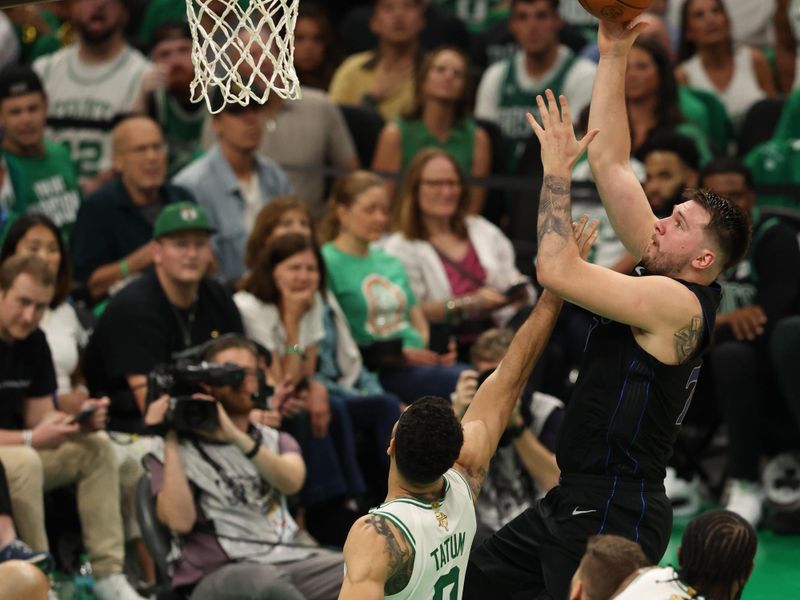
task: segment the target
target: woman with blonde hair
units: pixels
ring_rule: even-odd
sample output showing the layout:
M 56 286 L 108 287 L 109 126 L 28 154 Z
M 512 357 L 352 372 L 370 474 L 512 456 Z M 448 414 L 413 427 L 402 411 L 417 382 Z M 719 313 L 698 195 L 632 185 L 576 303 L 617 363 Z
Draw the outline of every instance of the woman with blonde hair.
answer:
M 384 235 L 388 221 L 389 199 L 381 178 L 365 171 L 358 171 L 338 181 L 333 188 L 324 238 L 330 240 L 322 248 L 330 287 L 346 317 L 355 340 L 362 348 L 362 353 L 379 363 L 381 382 L 386 389 L 398 395 L 405 403 L 410 404 L 423 393 L 448 397 L 453 390 L 459 373 L 467 366 L 457 364 L 454 344 L 439 340 L 430 347 L 428 322 L 411 288 L 405 269 L 398 259 L 372 246 Z

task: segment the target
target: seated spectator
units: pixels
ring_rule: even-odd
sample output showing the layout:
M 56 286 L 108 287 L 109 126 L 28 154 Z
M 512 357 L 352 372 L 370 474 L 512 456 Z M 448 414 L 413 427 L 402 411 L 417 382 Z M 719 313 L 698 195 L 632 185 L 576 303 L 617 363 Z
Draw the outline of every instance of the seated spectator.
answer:
M 353 339 L 346 319 L 334 295 L 324 288 L 321 293 L 324 336 L 317 344 L 317 361 L 315 379 L 327 387 L 335 418 L 338 404 L 345 405 L 359 438 L 364 443 L 357 447 L 359 463 L 371 496 L 378 503 L 385 498 L 386 477 L 389 461 L 385 450 L 390 439 L 393 426 L 399 417 L 400 402 L 397 397 L 384 391 L 377 376 L 365 368 L 357 345 Z M 296 233 L 314 241 L 313 222 L 308 208 L 292 197 L 276 199 L 261 210 L 247 244 L 246 263 L 251 272 L 255 269 L 256 262 L 265 245 L 288 233 Z M 318 268 L 323 269 L 325 264 L 318 264 Z M 312 470 L 309 464 L 309 478 Z
M 241 290 L 235 294 L 234 301 L 239 309 L 247 335 L 270 351 L 272 355 L 270 370 L 271 379 L 294 387 L 304 392 L 293 395 L 285 406 L 277 407 L 286 418 L 307 410 L 310 416 L 312 435 L 317 438 L 326 438 L 326 451 L 333 449 L 339 460 L 328 467 L 339 476 L 338 494 L 353 498 L 364 492 L 364 483 L 356 462 L 352 425 L 343 401 L 330 402 L 326 387 L 312 378 L 316 369 L 318 344 L 324 337 L 322 313 L 325 282 L 315 245 L 309 237 L 300 233 L 286 233 L 275 238 L 262 248 L 251 271 L 246 277 Z M 304 496 L 305 504 L 320 502 L 319 490 L 310 485 Z M 315 474 L 314 480 L 324 479 L 329 492 L 333 472 Z M 338 423 L 329 431 L 333 417 Z M 316 453 L 317 448 L 311 448 L 310 452 Z
M 165 143 L 159 126 L 149 117 L 136 116 L 125 119 L 115 127 L 113 134 L 113 163 L 117 176 L 85 199 L 78 214 L 71 246 L 76 281 L 87 286 L 91 299 L 98 300 L 126 284 L 131 277 L 139 274 L 151 266 L 152 262 L 150 241 L 153 234 L 153 225 L 163 206 L 180 201 L 194 201 L 194 197 L 187 191 L 165 181 L 167 164 Z
M 301 85 L 305 88 L 315 88 L 323 91 L 327 91 L 334 73 L 341 60 L 341 54 L 337 46 L 331 24 L 327 14 L 318 3 L 303 2 L 299 7 L 294 34 L 294 66 Z
M 108 438 L 97 433 L 106 424 L 109 402 L 107 398 L 86 400 L 80 408 L 94 410 L 87 420 L 78 424 L 65 413 L 54 409 L 52 396 L 56 389 L 56 378 L 46 338 L 38 326 L 55 293 L 55 277 L 50 267 L 38 256 L 9 257 L 0 267 L 0 350 L 3 354 L 0 388 L 4 390 L 0 422 L 0 458 L 6 470 L 15 519 L 21 538 L 38 551 L 48 551 L 48 541 L 45 529 L 43 493 L 76 482 L 78 486 L 77 502 L 83 538 L 95 578 L 94 593 L 98 599 L 139 600 L 140 596 L 132 589 L 122 573 L 124 552 L 123 531 L 120 513 L 118 478 L 113 449 Z
M 490 464 L 486 479 L 476 503 L 478 526 L 477 541 L 482 541 L 520 514 L 557 484 L 560 473 L 555 457 L 555 445 L 564 412 L 564 404 L 555 397 L 526 389 L 512 413 L 505 433 Z M 470 354 L 473 370 L 462 371 L 455 391 L 451 396 L 456 414 L 461 418 L 469 406 L 482 380 L 500 364 L 515 334 L 510 329 L 491 329 L 484 332 L 472 346 Z
M 2 462 L 0 462 L 0 564 L 10 561 L 22 561 L 39 567 L 45 570 L 51 570 L 53 558 L 46 552 L 38 552 L 34 550 L 19 538 L 13 521 L 11 497 Z M 2 579 L 5 587 L 6 580 Z
M 676 70 L 676 77 L 679 83 L 716 94 L 724 104 L 734 126 L 737 131 L 749 108 L 756 102 L 775 93 L 775 89 L 770 66 L 760 50 L 746 46 L 734 47 L 731 31 L 731 24 L 723 0 L 685 0 L 681 10 L 681 37 L 678 56 L 679 64 Z
M 797 45 L 800 40 L 800 14 L 797 10 L 796 0 L 777 0 L 777 5 L 774 15 L 774 21 L 776 37 L 775 52 L 777 74 L 780 91 L 787 94 L 800 87 L 800 79 L 797 75 L 800 58 L 797 51 Z
M 162 24 L 153 34 L 149 55 L 155 67 L 143 77 L 144 112 L 158 123 L 164 133 L 168 154 L 168 173 L 172 176 L 202 153 L 201 143 L 204 124 L 207 120 L 208 112 L 204 102 L 192 102 L 190 85 L 194 77 L 194 67 L 192 61 L 192 39 L 188 24 L 182 21 L 175 21 Z
M 467 3 L 456 0 L 431 0 L 431 5 L 439 7 L 454 14 L 466 23 L 471 33 L 479 33 L 484 31 L 493 24 L 501 21 L 508 16 L 508 0 L 474 0 Z
M 704 164 L 711 158 L 711 151 L 705 133 L 693 122 L 689 122 L 682 112 L 682 107 L 679 101 L 678 88 L 669 58 L 654 40 L 646 38 L 638 38 L 629 54 L 625 88 L 626 102 L 632 138 L 632 155 L 639 160 L 643 159 L 642 149 L 656 136 L 677 133 L 690 138 L 694 142 Z
M 15 559 L 0 563 L 0 580 L 4 581 L 0 592 L 0 600 L 15 600 L 22 598 L 29 600 L 47 600 L 51 599 L 49 581 L 46 575 L 35 566 L 22 560 Z
M 172 178 L 173 183 L 190 190 L 207 213 L 215 230 L 212 241 L 222 277 L 228 280 L 236 280 L 244 274 L 244 249 L 246 240 L 260 209 L 274 197 L 290 193 L 290 184 L 286 173 L 272 160 L 257 153 L 266 125 L 266 107 L 256 102 L 243 106 L 229 102 L 222 111 L 212 116 L 211 125 L 217 141 L 207 153 L 184 168 Z M 215 105 L 222 105 L 220 93 L 215 100 Z
M 48 100 L 48 136 L 56 142 L 68 145 L 85 195 L 90 194 L 112 177 L 111 127 L 117 118 L 134 110 L 141 102 L 140 88 L 143 75 L 150 67 L 150 63 L 124 39 L 124 28 L 128 18 L 128 9 L 122 0 L 110 0 L 102 3 L 88 2 L 72 2 L 70 17 L 77 33 L 77 42 L 50 55 L 42 56 L 33 63 L 33 67 L 42 79 Z
M 405 173 L 417 153 L 425 147 L 433 146 L 447 150 L 454 158 L 462 171 L 478 178 L 487 176 L 491 165 L 491 142 L 486 131 L 478 125 L 470 115 L 469 96 L 472 88 L 469 75 L 470 67 L 468 57 L 461 50 L 445 47 L 432 52 L 425 58 L 419 71 L 414 105 L 408 114 L 385 126 L 377 143 L 372 169 L 379 172 Z M 470 188 L 469 213 L 480 214 L 484 207 L 486 192 L 484 187 L 476 185 Z M 393 181 L 388 181 L 386 186 L 390 196 L 394 199 L 395 185 Z
M 442 354 L 428 348 L 429 326 L 421 308 L 417 303 L 402 263 L 394 257 L 369 246 L 383 236 L 388 220 L 389 200 L 380 177 L 364 172 L 357 172 L 337 182 L 333 189 L 325 238 L 331 240 L 322 247 L 330 287 L 345 315 L 355 340 L 372 359 L 381 353 L 374 344 L 385 348 L 388 344 L 380 377 L 383 386 L 409 405 L 417 398 L 421 389 L 432 395 L 447 396 L 453 391 L 459 373 L 464 366 L 455 364 L 456 356 L 454 343 L 438 349 Z M 399 348 L 394 352 L 395 342 Z
M 532 134 L 525 115 L 535 109 L 535 97 L 549 88 L 557 95 L 562 94 L 567 97 L 573 114 L 578 115 L 589 102 L 596 68 L 592 62 L 577 56 L 567 47 L 559 43 L 558 32 L 562 25 L 557 0 L 512 0 L 509 27 L 520 48 L 513 56 L 489 67 L 481 78 L 476 97 L 475 116 L 497 122 L 510 143 L 509 171 L 513 172 L 522 154 L 525 144 Z
M 675 205 L 683 201 L 683 195 L 686 189 L 696 187 L 700 160 L 697 149 L 691 139 L 678 134 L 666 134 L 654 138 L 641 150 L 646 176 L 643 187 L 653 212 L 660 218 L 670 215 Z
M 225 336 L 209 346 L 206 357 L 207 362 L 232 364 L 245 369 L 245 377 L 240 387 L 212 387 L 206 400 L 217 401 L 218 429 L 211 434 L 179 435 L 172 431 L 157 439 L 153 454 L 147 460 L 158 518 L 176 534 L 171 555 L 173 588 L 189 594 L 192 600 L 219 598 L 223 595 L 240 598 L 285 598 L 293 600 L 334 600 L 342 583 L 342 555 L 318 547 L 298 526 L 288 509 L 286 497 L 297 492 L 305 480 L 305 466 L 296 441 L 289 435 L 263 425 L 253 425 L 249 420 L 254 395 L 258 395 L 257 354 L 254 344 L 238 336 Z M 170 399 L 164 396 L 150 405 L 146 418 L 149 425 L 162 424 Z M 279 406 L 284 399 L 273 398 Z
M 415 75 L 422 59 L 419 37 L 424 25 L 425 2 L 421 0 L 375 0 L 373 13 L 369 23 L 371 31 L 378 37 L 377 49 L 356 54 L 345 60 L 335 72 L 329 88 L 329 95 L 334 102 L 341 104 L 364 105 L 377 109 L 386 121 L 391 121 L 410 109 L 413 103 Z
M 607 600 L 613 597 L 616 591 L 629 575 L 650 564 L 638 543 L 616 535 L 595 535 L 588 539 L 585 552 L 572 579 L 569 600 Z
M 754 529 L 745 519 L 729 511 L 713 510 L 704 513 L 690 521 L 683 534 L 678 552 L 679 570 L 672 567 L 651 567 L 634 573 L 613 598 L 617 600 L 674 600 L 700 598 L 719 600 L 736 600 L 741 597 L 743 589 L 753 570 L 758 540 Z
M 742 262 L 725 272 L 720 279 L 723 291 L 716 321 L 715 339 L 710 351 L 709 361 L 712 369 L 715 394 L 722 411 L 729 437 L 727 474 L 730 479 L 726 508 L 740 515 L 754 526 L 760 521 L 763 498 L 760 482 L 759 466 L 765 451 L 763 439 L 768 436 L 762 423 L 767 415 L 776 413 L 776 407 L 794 401 L 782 396 L 776 384 L 776 376 L 769 349 L 774 326 L 782 319 L 795 313 L 800 303 L 800 249 L 795 231 L 775 217 L 764 217 L 756 206 L 756 199 L 751 172 L 736 159 L 720 159 L 711 163 L 703 170 L 700 185 L 728 198 L 750 214 L 753 221 L 753 235 L 749 250 Z
M 68 299 L 71 282 L 70 270 L 63 240 L 55 224 L 45 216 L 35 214 L 22 216 L 9 228 L 0 251 L 0 263 L 15 255 L 37 255 L 47 263 L 56 280 L 54 296 L 40 323 L 40 328 L 45 334 L 51 352 L 56 373 L 57 388 L 54 400 L 58 409 L 69 414 L 77 414 L 89 396 L 79 368 L 80 353 L 88 341 L 88 333 L 78 318 L 76 311 Z
M 463 175 L 452 157 L 443 150 L 426 149 L 417 154 L 404 178 L 398 204 L 397 231 L 386 240 L 384 249 L 399 260 L 405 268 L 414 296 L 428 322 L 448 325 L 457 339 L 462 356 L 480 332 L 493 324 L 504 325 L 519 311 L 533 304 L 536 292 L 516 267 L 512 244 L 497 227 L 482 217 L 467 214 L 469 201 Z
M 14 201 L 10 208 L 9 221 L 29 212 L 41 213 L 53 220 L 67 239 L 77 215 L 81 200 L 76 171 L 68 152 L 62 145 L 46 140 L 44 136 L 47 112 L 47 101 L 41 81 L 36 73 L 28 67 L 13 65 L 0 71 L 0 125 L 3 129 L 2 148 L 6 161 L 12 163 L 17 173 L 17 179 L 13 188 Z

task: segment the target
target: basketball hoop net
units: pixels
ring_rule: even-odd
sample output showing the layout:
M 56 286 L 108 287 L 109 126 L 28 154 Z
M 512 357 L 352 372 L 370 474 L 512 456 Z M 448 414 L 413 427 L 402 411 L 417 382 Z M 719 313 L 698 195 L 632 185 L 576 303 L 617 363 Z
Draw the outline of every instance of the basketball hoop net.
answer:
M 191 85 L 192 102 L 204 99 L 211 113 L 219 113 L 229 102 L 247 106 L 251 100 L 264 104 L 272 91 L 285 99 L 296 99 L 300 97 L 300 88 L 294 67 L 294 32 L 299 0 L 186 0 L 188 18 L 193 41 L 192 59 L 195 67 L 195 77 Z

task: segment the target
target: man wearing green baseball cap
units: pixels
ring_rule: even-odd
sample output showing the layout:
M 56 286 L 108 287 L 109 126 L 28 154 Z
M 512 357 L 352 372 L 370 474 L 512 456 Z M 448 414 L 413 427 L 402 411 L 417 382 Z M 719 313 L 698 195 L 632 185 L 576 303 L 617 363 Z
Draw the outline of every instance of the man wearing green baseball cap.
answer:
M 85 354 L 85 375 L 90 389 L 104 390 L 111 399 L 109 428 L 116 438 L 129 437 L 132 442 L 125 446 L 133 472 L 141 473 L 139 459 L 150 448 L 147 437 L 130 438 L 130 434 L 141 434 L 145 432 L 143 421 L 147 388 L 147 375 L 158 365 L 171 362 L 174 354 L 226 333 L 243 333 L 241 318 L 229 292 L 217 281 L 205 276 L 212 259 L 210 237 L 213 231 L 204 208 L 189 202 L 176 202 L 164 207 L 154 222 L 151 248 L 153 267 L 112 297 L 105 311 L 99 319 Z M 129 484 L 135 486 L 136 475 Z

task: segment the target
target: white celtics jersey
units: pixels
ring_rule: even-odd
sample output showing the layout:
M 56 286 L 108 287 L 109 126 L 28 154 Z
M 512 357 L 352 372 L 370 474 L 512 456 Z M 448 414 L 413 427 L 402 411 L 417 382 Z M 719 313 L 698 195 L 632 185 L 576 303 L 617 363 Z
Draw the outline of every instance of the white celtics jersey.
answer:
M 385 597 L 392 600 L 460 600 L 471 546 L 476 532 L 476 515 L 470 489 L 462 475 L 453 468 L 445 473 L 445 493 L 442 501 L 431 503 L 404 497 L 390 501 L 369 512 L 387 518 L 403 532 L 414 550 L 415 555 L 412 575 L 406 587 L 399 593 Z
M 47 138 L 67 145 L 81 179 L 89 178 L 111 166 L 111 132 L 115 119 L 131 111 L 138 94 L 142 76 L 151 64 L 141 53 L 127 45 L 110 63 L 86 65 L 79 60 L 77 43 L 49 55 L 43 56 L 34 62 L 33 67 L 42 80 L 48 96 Z
M 621 593 L 615 596 L 615 600 L 639 600 L 643 599 L 654 600 L 704 600 L 692 588 L 682 583 L 676 571 L 671 567 L 660 568 L 654 567 L 640 570 L 638 574 Z

